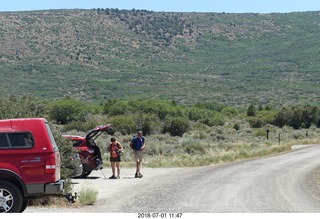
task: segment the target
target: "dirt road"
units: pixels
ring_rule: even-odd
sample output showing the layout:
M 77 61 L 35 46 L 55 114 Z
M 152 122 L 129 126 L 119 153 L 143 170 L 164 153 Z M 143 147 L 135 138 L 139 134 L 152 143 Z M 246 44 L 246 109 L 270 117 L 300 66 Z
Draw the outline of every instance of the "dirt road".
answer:
M 285 212 L 304 212 L 309 213 L 320 212 L 319 185 L 319 174 L 316 169 L 320 167 L 320 146 L 313 146 L 274 156 L 222 165 L 194 168 L 151 169 L 142 168 L 144 177 L 140 179 L 134 179 L 134 169 L 122 169 L 122 178 L 115 180 L 105 179 L 101 171 L 96 171 L 91 174 L 91 178 L 74 180 L 74 190 L 79 192 L 82 187 L 91 187 L 99 190 L 98 201 L 94 206 L 77 209 L 73 208 L 58 209 L 54 208 L 29 208 L 24 212 L 92 212 L 121 213 L 156 212 L 210 213 L 245 212 L 274 213 Z M 104 174 L 108 177 L 112 171 L 105 169 Z

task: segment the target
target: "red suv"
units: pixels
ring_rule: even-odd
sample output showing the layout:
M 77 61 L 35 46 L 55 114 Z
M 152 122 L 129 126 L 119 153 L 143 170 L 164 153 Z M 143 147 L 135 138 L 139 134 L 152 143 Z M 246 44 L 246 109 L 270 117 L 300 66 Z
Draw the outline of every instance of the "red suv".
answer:
M 83 169 L 82 174 L 77 177 L 83 178 L 89 176 L 93 170 L 99 170 L 103 168 L 103 160 L 101 156 L 101 152 L 100 148 L 96 145 L 95 140 L 98 137 L 104 132 L 108 133 L 109 135 L 113 134 L 113 127 L 109 124 L 105 125 L 98 126 L 92 130 L 89 131 L 85 136 L 69 135 L 62 135 L 62 137 L 66 138 L 72 141 L 74 146 L 77 150 L 79 154 L 82 164 Z
M 29 199 L 47 195 L 57 195 L 63 192 L 64 185 L 64 181 L 60 179 L 60 156 L 59 151 L 48 123 L 45 118 L 27 118 L 25 119 L 16 119 L 0 120 L 0 212 L 23 212 L 27 206 Z

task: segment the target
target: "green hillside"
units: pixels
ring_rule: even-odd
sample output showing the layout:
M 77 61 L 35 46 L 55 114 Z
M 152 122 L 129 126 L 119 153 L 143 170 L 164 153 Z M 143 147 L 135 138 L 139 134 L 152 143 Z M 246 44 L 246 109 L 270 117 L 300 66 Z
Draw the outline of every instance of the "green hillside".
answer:
M 24 12 L 0 12 L 0 78 L 2 94 L 29 94 L 48 99 L 68 96 L 77 99 L 92 101 L 115 99 L 157 98 L 170 100 L 184 104 L 206 101 L 217 102 L 234 106 L 247 106 L 253 103 L 280 106 L 301 103 L 318 104 L 320 99 L 319 72 L 320 60 L 320 12 L 308 12 L 281 14 L 175 13 L 140 10 L 93 9 L 91 10 L 59 10 Z

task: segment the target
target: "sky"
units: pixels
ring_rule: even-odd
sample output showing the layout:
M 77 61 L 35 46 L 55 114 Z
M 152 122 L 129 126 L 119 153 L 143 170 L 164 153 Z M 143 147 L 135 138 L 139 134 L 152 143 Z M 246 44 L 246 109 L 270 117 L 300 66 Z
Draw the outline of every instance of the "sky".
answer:
M 37 10 L 60 9 L 82 9 L 105 8 L 114 8 L 131 10 L 132 9 L 140 9 L 151 10 L 157 12 L 161 11 L 166 12 L 214 12 L 237 13 L 284 13 L 310 11 L 320 11 L 320 0 L 0 0 L 0 12 L 9 11 L 24 11 Z

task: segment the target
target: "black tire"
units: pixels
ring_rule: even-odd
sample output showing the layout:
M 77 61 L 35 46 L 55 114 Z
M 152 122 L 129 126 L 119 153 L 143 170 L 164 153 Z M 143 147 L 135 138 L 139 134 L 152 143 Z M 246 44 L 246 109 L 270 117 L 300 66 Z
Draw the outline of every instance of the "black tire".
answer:
M 82 174 L 82 176 L 83 178 L 88 177 L 91 173 L 93 171 L 88 171 Z
M 0 181 L 0 213 L 4 213 L 2 212 L 9 213 L 19 213 L 22 208 L 23 202 L 23 198 L 21 192 L 16 185 L 10 182 L 6 181 Z
M 85 165 L 83 165 L 82 174 L 76 177 L 74 177 L 72 178 L 78 179 L 81 178 L 79 179 L 84 178 L 85 178 L 90 175 L 92 171 L 87 171 Z
M 81 178 L 85 178 L 91 174 L 92 170 L 87 170 L 87 165 L 83 163 L 82 166 L 83 170 L 82 168 L 82 174 L 78 177 Z
M 24 200 L 23 201 L 22 206 L 20 210 L 20 214 L 21 213 L 27 208 L 29 201 L 30 200 L 26 199 Z

